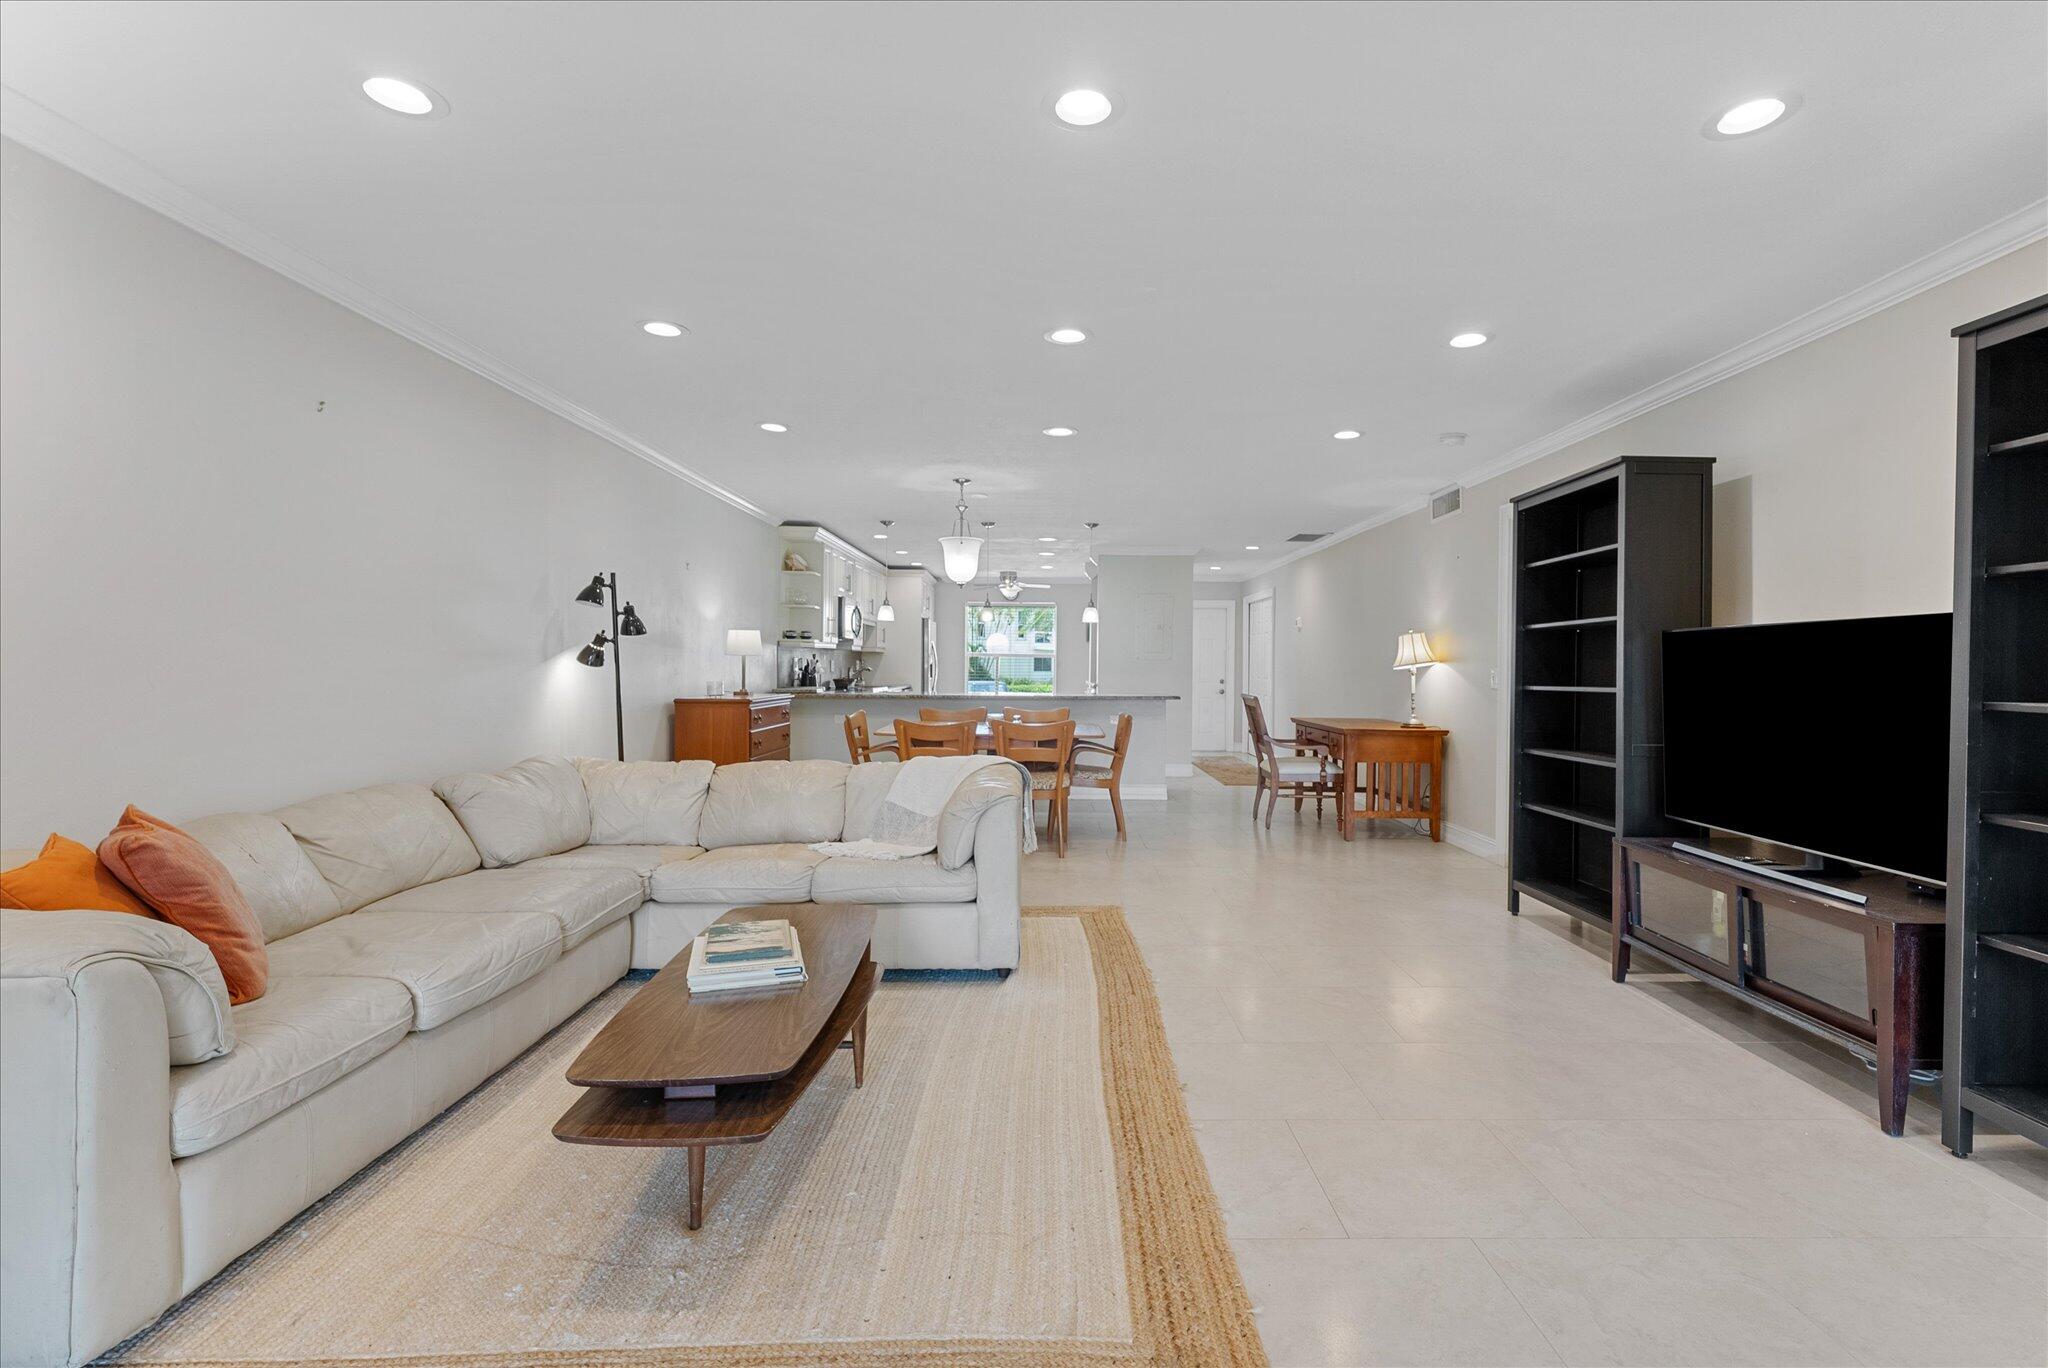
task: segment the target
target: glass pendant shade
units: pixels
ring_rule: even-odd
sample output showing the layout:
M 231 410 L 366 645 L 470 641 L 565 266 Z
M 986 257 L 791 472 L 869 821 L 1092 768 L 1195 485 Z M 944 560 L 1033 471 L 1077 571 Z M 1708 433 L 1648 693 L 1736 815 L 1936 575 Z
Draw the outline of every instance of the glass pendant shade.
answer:
M 878 607 L 877 614 L 877 620 L 884 623 L 893 622 L 895 618 L 895 613 L 892 605 L 886 598 Z
M 1084 607 L 1081 619 L 1084 624 L 1091 625 L 1098 624 L 1100 619 L 1097 606 L 1091 602 Z
M 963 587 L 973 581 L 978 574 L 983 538 L 963 535 L 940 537 L 946 577 L 953 583 Z
M 1006 634 L 999 630 L 990 633 L 986 638 L 984 645 L 986 651 L 999 654 L 1008 651 L 1009 641 Z

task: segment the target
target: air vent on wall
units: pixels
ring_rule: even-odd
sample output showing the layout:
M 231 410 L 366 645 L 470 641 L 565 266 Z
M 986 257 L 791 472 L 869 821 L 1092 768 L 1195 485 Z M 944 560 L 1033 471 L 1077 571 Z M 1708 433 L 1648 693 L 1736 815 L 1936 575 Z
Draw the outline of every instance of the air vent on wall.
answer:
M 1291 543 L 1312 543 L 1324 539 L 1331 534 L 1325 533 L 1308 533 L 1304 532 L 1292 535 L 1287 540 Z
M 1435 492 L 1430 496 L 1430 517 L 1433 522 L 1449 516 L 1459 511 L 1462 505 L 1462 488 L 1454 485 Z

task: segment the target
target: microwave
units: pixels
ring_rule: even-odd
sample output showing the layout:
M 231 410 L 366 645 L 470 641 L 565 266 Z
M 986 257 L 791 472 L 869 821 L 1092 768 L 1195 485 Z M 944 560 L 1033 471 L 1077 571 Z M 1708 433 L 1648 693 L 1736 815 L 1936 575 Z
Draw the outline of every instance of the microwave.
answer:
M 842 595 L 838 600 L 838 636 L 841 641 L 859 642 L 863 627 L 863 616 L 859 605 L 852 598 Z

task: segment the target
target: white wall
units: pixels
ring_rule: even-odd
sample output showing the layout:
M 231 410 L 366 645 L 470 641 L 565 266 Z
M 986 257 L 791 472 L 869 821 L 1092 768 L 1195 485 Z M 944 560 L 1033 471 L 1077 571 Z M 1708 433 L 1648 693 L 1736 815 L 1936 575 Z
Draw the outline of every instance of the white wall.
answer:
M 1192 604 L 1195 594 L 1191 556 L 1104 555 L 1099 558 L 1100 679 L 1103 692 L 1154 693 L 1175 696 L 1165 707 L 1165 760 L 1168 775 L 1188 773 L 1191 759 Z M 1149 634 L 1141 611 L 1149 604 L 1162 610 L 1161 632 Z
M 6 200 L 0 256 L 0 845 L 35 845 L 52 829 L 92 844 L 131 801 L 174 820 L 227 809 L 258 809 L 342 787 L 503 765 L 533 752 L 613 753 L 612 677 L 572 660 L 606 616 L 572 598 L 597 570 L 615 570 L 651 632 L 626 644 L 627 753 L 638 759 L 668 754 L 671 698 L 738 673 L 722 650 L 725 627 L 775 623 L 775 530 L 401 337 L 10 142 L 0 145 Z
M 1244 591 L 1275 590 L 1277 717 L 1304 712 L 1405 716 L 1406 677 L 1390 669 L 1398 632 L 1420 627 L 1447 663 L 1423 673 L 1420 690 L 1423 719 L 1450 728 L 1448 814 L 1452 824 L 1488 839 L 1495 833 L 1499 696 L 1488 684 L 1498 660 L 1499 507 L 1513 495 L 1623 454 L 1714 456 L 1714 616 L 1719 624 L 1948 610 L 1951 605 L 1955 453 L 1956 347 L 1948 331 L 1962 323 L 2048 291 L 2048 243 L 2036 243 L 1771 360 L 1466 491 L 1463 511 L 1433 526 L 1423 511 L 1408 515 L 1244 583 Z

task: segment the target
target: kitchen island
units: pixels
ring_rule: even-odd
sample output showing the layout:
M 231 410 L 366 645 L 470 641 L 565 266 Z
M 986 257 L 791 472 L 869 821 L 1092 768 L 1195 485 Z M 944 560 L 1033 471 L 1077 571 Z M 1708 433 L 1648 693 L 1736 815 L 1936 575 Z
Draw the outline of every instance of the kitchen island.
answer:
M 1106 744 L 1113 741 L 1118 715 L 1129 712 L 1133 718 L 1132 749 L 1125 766 L 1122 791 L 1125 800 L 1166 800 L 1166 705 L 1179 696 L 1146 694 L 940 693 L 882 690 L 824 691 L 794 690 L 791 722 L 791 755 L 793 759 L 848 759 L 843 720 L 849 712 L 864 710 L 877 741 L 893 737 L 895 719 L 918 720 L 919 709 L 1016 708 L 1028 710 L 1067 708 L 1075 722 L 1100 727 Z M 1077 801 L 1106 799 L 1103 789 L 1076 789 Z

